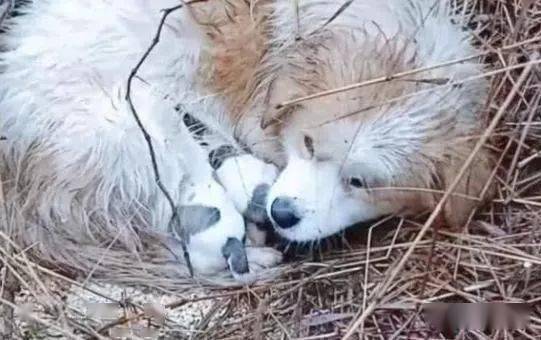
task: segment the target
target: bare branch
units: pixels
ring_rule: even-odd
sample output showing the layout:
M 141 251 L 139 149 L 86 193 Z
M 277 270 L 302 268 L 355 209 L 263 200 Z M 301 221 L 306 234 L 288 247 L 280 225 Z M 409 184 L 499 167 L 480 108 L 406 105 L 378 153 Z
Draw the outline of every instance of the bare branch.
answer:
M 206 0 L 192 0 L 164 10 L 158 27 L 154 37 L 151 43 L 141 58 L 136 65 L 131 71 L 127 81 L 127 86 L 125 99 L 128 103 L 131 112 L 136 122 L 144 137 L 148 147 L 156 183 L 163 194 L 166 198 L 171 209 L 172 215 L 168 226 L 168 230 L 176 229 L 181 231 L 181 222 L 177 210 L 176 205 L 167 189 L 162 182 L 159 171 L 155 152 L 151 138 L 140 118 L 133 103 L 131 95 L 132 80 L 136 77 L 139 70 L 155 47 L 159 43 L 162 31 L 167 17 L 172 13 L 182 8 L 185 4 L 187 5 Z M 193 278 L 193 269 L 187 248 L 187 244 L 189 235 L 185 232 L 180 241 L 185 261 L 191 275 Z

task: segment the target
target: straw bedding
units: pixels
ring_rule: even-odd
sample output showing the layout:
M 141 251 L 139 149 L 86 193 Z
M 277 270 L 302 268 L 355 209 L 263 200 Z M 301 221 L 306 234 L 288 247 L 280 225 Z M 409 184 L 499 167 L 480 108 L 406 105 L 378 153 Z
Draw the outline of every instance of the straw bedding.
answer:
M 463 10 L 471 15 L 470 25 L 475 29 L 475 40 L 485 53 L 481 57 L 488 66 L 486 76 L 491 79 L 491 93 L 485 112 L 486 126 L 497 123 L 494 130 L 488 130 L 488 144 L 498 156 L 498 163 L 490 179 L 498 186 L 496 199 L 476 213 L 462 229 L 452 230 L 441 224 L 437 218 L 408 220 L 390 219 L 364 230 L 350 231 L 346 236 L 306 250 L 290 248 L 288 262 L 277 270 L 275 278 L 252 287 L 218 287 L 207 282 L 180 281 L 165 275 L 158 279 L 152 276 L 151 252 L 134 257 L 119 251 L 102 253 L 99 249 L 82 250 L 90 259 L 101 258 L 91 272 L 74 272 L 40 264 L 32 254 L 32 249 L 20 249 L 16 239 L 10 239 L 10 226 L 17 222 L 17 212 L 3 203 L 0 221 L 0 294 L 1 333 L 12 334 L 12 338 L 103 338 L 119 327 L 151 326 L 164 338 L 340 339 L 347 336 L 353 339 L 443 339 L 443 335 L 432 330 L 419 308 L 421 302 L 477 302 L 488 301 L 527 302 L 533 304 L 526 330 L 488 335 L 469 333 L 461 336 L 474 339 L 536 339 L 541 333 L 541 67 L 541 2 L 533 0 L 469 0 Z M 89 318 L 87 310 L 90 302 L 110 302 L 117 306 L 118 315 L 107 321 Z M 0 11 L 8 3 L 0 0 Z M 12 303 L 18 306 L 13 316 Z

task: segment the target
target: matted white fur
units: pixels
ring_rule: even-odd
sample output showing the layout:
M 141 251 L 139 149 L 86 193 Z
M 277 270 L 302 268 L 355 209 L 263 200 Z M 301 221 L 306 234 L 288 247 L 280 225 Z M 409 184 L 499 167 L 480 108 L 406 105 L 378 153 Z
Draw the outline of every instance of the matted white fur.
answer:
M 134 251 L 141 248 L 139 234 L 148 229 L 166 231 L 172 212 L 155 181 L 147 146 L 125 100 L 128 75 L 148 47 L 158 27 L 162 9 L 178 5 L 178 1 L 170 0 L 99 1 L 91 0 L 63 1 L 39 0 L 23 8 L 24 14 L 8 21 L 8 31 L 0 37 L 0 43 L 5 51 L 0 54 L 0 134 L 7 139 L 0 143 L 5 197 L 18 207 L 27 224 L 18 227 L 17 236 L 45 254 L 45 259 L 81 266 L 77 253 L 65 252 L 66 243 L 83 245 L 122 246 Z M 188 245 L 192 263 L 197 274 L 211 274 L 226 268 L 227 264 L 221 250 L 228 238 L 243 239 L 245 234 L 244 222 L 221 186 L 215 180 L 205 152 L 194 140 L 182 122 L 182 115 L 176 112 L 177 105 L 201 115 L 220 112 L 219 101 L 212 98 L 201 100 L 194 77 L 197 69 L 201 39 L 186 11 L 182 9 L 171 14 L 161 35 L 161 41 L 144 63 L 133 83 L 132 96 L 137 111 L 152 140 L 162 181 L 176 203 L 217 207 L 221 217 L 215 225 L 192 236 Z
M 256 156 L 282 167 L 269 192 L 266 209 L 279 234 L 291 240 L 308 241 L 325 237 L 356 223 L 386 214 L 416 213 L 431 208 L 438 196 L 421 192 L 376 189 L 394 187 L 445 189 L 468 154 L 481 127 L 479 114 L 487 94 L 487 82 L 480 79 L 452 87 L 452 82 L 480 75 L 484 68 L 473 59 L 407 77 L 303 102 L 279 111 L 275 106 L 285 101 L 326 90 L 469 56 L 475 53 L 459 17 L 453 15 L 447 0 L 354 0 L 337 18 L 329 21 L 343 2 L 273 0 L 254 2 L 231 0 L 197 4 L 211 11 L 194 14 L 184 9 L 170 15 L 160 41 L 134 82 L 134 102 L 153 140 L 163 181 L 177 201 L 211 203 L 232 219 L 224 218 L 218 234 L 212 227 L 193 239 L 195 250 L 202 250 L 199 267 L 216 268 L 225 265 L 217 251 L 228 235 L 241 238 L 245 233 L 233 206 L 242 211 L 251 192 L 234 185 L 229 197 L 214 181 L 203 150 L 191 139 L 174 108 L 194 115 L 218 133 L 209 143 L 241 143 Z M 1 54 L 0 131 L 8 140 L 2 142 L 3 173 L 8 174 L 7 197 L 16 200 L 29 223 L 21 235 L 47 254 L 69 262 L 68 256 L 50 247 L 59 241 L 90 243 L 113 239 L 134 250 L 140 247 L 134 226 L 164 228 L 171 212 L 155 184 L 146 146 L 123 98 L 128 74 L 150 42 L 160 17 L 160 9 L 178 4 L 175 0 L 62 1 L 40 0 L 29 7 L 27 14 L 10 21 L 10 31 L 0 40 L 6 52 Z M 457 191 L 477 196 L 490 169 L 489 154 L 482 152 Z M 474 204 L 470 201 L 453 197 L 444 211 L 451 224 L 462 224 Z M 238 42 L 236 46 L 221 44 L 219 39 Z M 256 50 L 242 49 L 253 42 Z M 235 176 L 229 173 L 225 181 L 234 181 Z M 290 214 L 279 216 L 285 206 Z M 237 15 L 244 20 L 229 20 Z M 221 76 L 229 71 L 233 77 Z
M 227 158 L 223 163 L 216 171 L 216 175 L 226 190 L 228 195 L 234 203 L 238 211 L 244 212 L 247 208 L 253 192 L 258 185 L 265 184 L 272 185 L 278 176 L 278 171 L 277 167 L 271 164 L 263 162 L 250 155 L 246 154 L 240 156 Z

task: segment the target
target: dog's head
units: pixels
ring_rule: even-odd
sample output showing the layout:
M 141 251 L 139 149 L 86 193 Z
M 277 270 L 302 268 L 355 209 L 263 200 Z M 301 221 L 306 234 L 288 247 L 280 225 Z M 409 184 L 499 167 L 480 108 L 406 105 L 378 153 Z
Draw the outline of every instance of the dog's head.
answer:
M 484 79 L 452 85 L 454 81 L 478 77 L 483 68 L 474 62 L 461 62 L 396 79 L 388 76 L 472 55 L 473 51 L 460 27 L 451 25 L 443 10 L 436 10 L 426 2 L 396 2 L 396 6 L 388 6 L 386 2 L 355 2 L 343 7 L 333 1 L 301 2 L 296 7 L 285 1 L 276 1 L 267 25 L 256 25 L 267 29 L 259 36 L 263 42 L 261 55 L 246 50 L 245 27 L 237 34 L 229 34 L 223 39 L 234 39 L 238 45 L 214 43 L 214 65 L 219 71 L 210 86 L 224 93 L 233 113 L 237 135 L 253 153 L 283 167 L 267 198 L 266 209 L 278 233 L 290 240 L 309 241 L 329 236 L 351 225 L 387 214 L 419 212 L 430 209 L 441 195 L 427 189 L 446 190 L 471 150 L 479 131 L 478 114 L 488 93 Z M 445 210 L 447 219 L 453 224 L 461 224 L 477 201 L 463 197 L 479 195 L 490 170 L 486 154 L 482 152 L 456 190 L 463 196 L 450 198 Z M 363 82 L 371 83 L 351 90 L 301 101 L 295 99 Z M 257 129 L 253 121 L 260 118 L 262 129 Z M 258 56 L 251 64 L 247 56 Z M 284 152 L 275 156 L 278 149 Z
M 273 222 L 278 233 L 288 239 L 298 241 L 308 241 L 322 238 L 336 233 L 355 223 L 370 220 L 382 215 L 395 212 L 397 206 L 383 194 L 370 191 L 372 187 L 388 186 L 396 177 L 405 176 L 407 164 L 399 159 L 393 145 L 384 145 L 384 143 L 399 144 L 400 134 L 385 137 L 383 127 L 378 128 L 379 120 L 365 120 L 362 125 L 360 119 L 346 119 L 333 121 L 333 118 L 346 113 L 350 107 L 353 112 L 354 101 L 350 105 L 342 98 L 324 98 L 297 107 L 287 117 L 283 117 L 284 126 L 281 132 L 284 151 L 287 157 L 287 164 L 270 190 L 267 202 L 267 211 Z
M 353 105 L 349 105 L 348 101 L 358 102 L 349 98 L 319 100 L 298 108 L 290 117 L 284 117 L 286 124 L 282 131 L 282 138 L 287 164 L 270 190 L 267 200 L 267 211 L 278 233 L 288 239 L 296 241 L 308 241 L 322 238 L 336 233 L 351 225 L 389 214 L 418 213 L 433 207 L 440 195 L 429 189 L 434 189 L 441 192 L 452 182 L 464 160 L 471 150 L 471 142 L 465 141 L 463 134 L 470 130 L 453 122 L 452 117 L 457 111 L 452 111 L 447 115 L 439 110 L 435 98 L 425 98 L 425 104 L 404 105 L 368 112 L 361 117 L 333 120 L 336 112 L 340 115 L 353 111 Z M 480 193 L 490 173 L 489 163 L 484 153 L 474 163 L 460 184 L 457 193 L 473 198 L 453 197 L 445 209 L 448 221 L 454 224 L 462 223 L 471 209 L 477 202 L 474 197 Z
M 442 192 L 453 180 L 472 148 L 479 125 L 475 118 L 484 94 L 484 83 L 467 84 L 462 87 L 445 86 L 445 74 L 452 78 L 476 73 L 478 65 L 470 64 L 438 71 L 422 76 L 441 80 L 433 83 L 402 81 L 388 81 L 337 94 L 306 100 L 274 114 L 287 164 L 270 190 L 267 202 L 267 211 L 278 233 L 288 239 L 296 241 L 308 241 L 322 238 L 336 233 L 351 225 L 389 214 L 418 213 L 433 207 L 439 197 L 432 189 Z M 316 63 L 301 55 L 295 55 L 287 72 L 279 76 L 273 85 L 271 105 L 321 91 L 418 67 L 414 56 L 405 55 L 394 59 L 382 52 L 364 55 L 344 49 L 340 55 L 328 43 L 327 50 L 321 53 Z M 477 196 L 482 189 L 491 170 L 484 152 L 472 166 L 457 190 L 459 194 Z M 454 224 L 462 223 L 477 201 L 462 196 L 451 199 L 446 207 L 447 219 Z

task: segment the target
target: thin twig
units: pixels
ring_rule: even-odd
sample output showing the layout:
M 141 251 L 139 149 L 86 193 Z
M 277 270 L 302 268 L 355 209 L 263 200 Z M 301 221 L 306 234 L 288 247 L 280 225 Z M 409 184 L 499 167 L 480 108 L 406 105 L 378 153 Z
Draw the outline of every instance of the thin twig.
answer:
M 12 271 L 6 264 L 2 265 L 3 260 L 0 258 L 0 271 L 4 266 L 4 274 L 1 282 L 0 283 L 0 297 L 5 300 L 11 303 L 14 303 L 16 294 L 19 291 L 20 287 L 17 281 L 14 276 Z M 12 338 L 13 334 L 14 318 L 14 310 L 10 305 L 0 306 L 0 315 L 2 315 L 0 322 L 0 336 L 3 339 L 8 339 Z
M 320 31 L 326 27 L 330 24 L 346 10 L 354 1 L 355 0 L 346 0 L 333 14 L 328 20 L 326 20 L 324 24 L 317 28 L 308 35 L 312 35 Z
M 177 210 L 176 205 L 171 195 L 161 180 L 160 173 L 158 167 L 157 160 L 151 137 L 142 122 L 136 110 L 131 97 L 131 88 L 133 80 L 137 75 L 138 71 L 157 44 L 159 43 L 163 27 L 168 16 L 172 13 L 182 8 L 185 4 L 181 4 L 170 8 L 164 9 L 159 25 L 152 42 L 136 65 L 131 71 L 127 81 L 127 86 L 125 99 L 128 103 L 131 112 L 146 141 L 149 151 L 156 183 L 168 202 L 172 213 L 168 227 L 168 230 L 183 230 L 175 227 L 182 225 Z M 193 278 L 193 271 L 187 246 L 188 239 L 187 238 L 188 233 L 184 233 L 180 240 L 184 258 L 190 274 Z
M 14 0 L 0 0 L 0 28 L 1 28 L 3 21 L 7 18 L 14 7 Z
M 352 84 L 345 86 L 297 98 L 280 103 L 274 108 L 279 109 L 313 99 L 348 91 L 359 88 L 395 80 L 403 77 L 412 75 L 464 62 L 494 53 L 493 51 L 484 51 L 466 57 L 452 60 L 420 68 L 405 71 L 393 74 L 393 75 L 376 78 L 370 80 Z M 515 48 L 531 43 L 536 42 L 541 40 L 541 37 L 535 37 L 524 41 L 502 47 L 496 50 L 499 54 L 499 52 Z
M 315 127 L 320 127 L 334 122 L 340 120 L 348 118 L 376 108 L 402 101 L 422 95 L 431 93 L 436 91 L 450 88 L 481 79 L 486 78 L 508 72 L 516 69 L 520 69 L 531 64 L 541 64 L 541 58 L 530 62 L 526 62 L 524 63 L 511 65 L 506 67 L 483 73 L 447 83 L 443 85 L 439 85 L 403 95 L 378 103 L 366 106 L 356 110 L 317 124 Z

